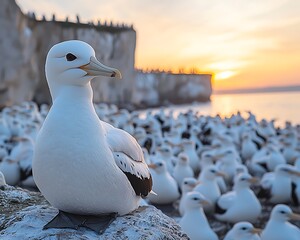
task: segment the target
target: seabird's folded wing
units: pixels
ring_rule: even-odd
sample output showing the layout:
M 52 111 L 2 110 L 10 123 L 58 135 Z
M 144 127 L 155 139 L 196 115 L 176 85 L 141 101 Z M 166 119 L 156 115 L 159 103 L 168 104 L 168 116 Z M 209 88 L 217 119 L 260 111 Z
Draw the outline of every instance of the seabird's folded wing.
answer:
M 236 197 L 236 193 L 232 191 L 221 196 L 218 200 L 216 206 L 216 213 L 223 214 L 227 211 L 227 209 L 231 207 L 233 205 L 235 197 Z
M 118 167 L 122 170 L 127 177 L 131 184 L 135 192 L 139 196 L 147 196 L 152 188 L 152 179 L 147 165 L 144 159 L 143 153 L 141 148 L 135 139 L 131 135 L 124 131 L 116 128 L 108 124 L 103 125 L 105 126 L 107 133 L 107 141 L 112 152 L 116 163 Z

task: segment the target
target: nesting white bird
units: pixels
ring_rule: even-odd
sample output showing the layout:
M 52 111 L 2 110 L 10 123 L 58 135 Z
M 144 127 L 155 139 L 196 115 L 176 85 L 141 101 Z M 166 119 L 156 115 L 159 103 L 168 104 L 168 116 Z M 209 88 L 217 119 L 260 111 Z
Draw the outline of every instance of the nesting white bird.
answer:
M 202 170 L 206 167 L 212 165 L 214 165 L 215 160 L 214 156 L 210 153 L 206 151 L 204 151 L 201 155 L 200 161 L 199 162 L 201 170 Z
M 280 151 L 275 147 L 271 145 L 267 147 L 267 155 L 263 158 L 258 159 L 260 160 L 256 160 L 256 163 L 260 164 L 262 167 L 266 169 L 266 171 L 274 171 L 278 165 L 287 163 L 284 157 Z
M 234 223 L 241 221 L 245 221 L 254 222 L 258 218 L 261 213 L 262 208 L 260 203 L 253 191 L 249 188 L 252 183 L 256 183 L 257 179 L 246 173 L 247 174 L 240 174 L 234 186 L 234 190 L 223 195 L 218 199 L 216 207 L 216 212 L 215 216 L 218 220 L 223 221 Z
M 149 165 L 149 169 L 150 168 L 153 181 L 153 191 L 157 194 L 152 194 L 148 196 L 148 198 L 151 203 L 158 204 L 168 204 L 172 203 L 178 199 L 179 199 L 180 195 L 178 185 L 176 181 L 170 174 L 167 170 L 166 163 L 162 161 L 161 162 L 157 162 Z
M 232 183 L 235 175 L 236 173 L 236 168 L 241 164 L 237 162 L 237 157 L 236 152 L 230 149 L 215 157 L 219 159 L 217 163 L 215 164 L 217 165 L 219 170 L 226 174 L 226 178 L 225 179 L 228 183 Z
M 173 176 L 179 186 L 181 186 L 184 179 L 185 178 L 194 176 L 194 174 L 193 170 L 189 164 L 189 158 L 187 154 L 185 153 L 181 153 L 178 155 L 178 159 L 173 171 Z
M 189 192 L 191 192 L 197 184 L 199 182 L 194 178 L 185 178 L 182 183 L 181 187 L 182 193 L 179 204 L 179 209 L 178 209 L 181 216 L 183 216 L 185 209 L 184 210 L 186 194 Z
M 25 136 L 19 137 L 13 137 L 12 140 L 13 141 L 15 145 L 12 150 L 9 156 L 10 156 L 10 158 L 14 159 L 19 162 L 22 161 L 29 161 L 31 166 L 34 146 L 34 142 L 32 140 L 29 136 L 23 135 Z
M 298 214 L 293 213 L 293 212 L 289 206 L 282 204 L 277 204 L 272 210 L 271 215 L 261 235 L 261 240 L 284 240 L 282 239 L 291 240 L 299 240 L 300 238 L 300 229 L 296 226 L 288 222 L 290 220 L 300 220 L 300 215 Z
M 171 147 L 169 145 L 165 144 L 164 144 L 159 147 L 157 147 L 156 152 L 154 159 L 156 159 L 159 161 L 163 161 L 166 163 L 167 169 L 170 172 L 168 173 L 173 173 L 174 168 L 176 161 L 177 163 L 177 158 L 173 156 Z
M 21 175 L 19 163 L 16 161 L 8 157 L 5 157 L 0 164 L 0 170 L 3 174 L 5 178 L 7 184 L 13 186 L 19 183 Z
M 149 170 L 144 160 L 141 148 L 133 137 L 124 131 L 116 128 L 100 120 L 96 112 L 92 101 L 93 93 L 90 81 L 97 76 L 104 76 L 121 78 L 120 72 L 116 69 L 105 66 L 96 59 L 94 49 L 86 43 L 78 40 L 71 40 L 54 45 L 50 50 L 47 56 L 45 70 L 53 104 L 38 135 L 36 142 L 33 163 L 33 174 L 36 185 L 51 205 L 62 211 L 69 213 L 87 215 L 96 215 L 116 212 L 121 215 L 126 214 L 136 209 L 139 205 L 140 196 L 147 196 L 151 190 L 152 182 Z
M 204 206 L 204 209 L 206 213 L 210 213 L 214 212 L 214 207 L 218 199 L 221 195 L 221 192 L 219 186 L 217 182 L 217 178 L 218 176 L 223 177 L 225 177 L 225 174 L 219 171 L 216 166 L 212 165 L 203 169 L 201 173 L 199 178 L 200 182 L 194 189 L 194 191 L 196 191 L 202 194 L 211 203 L 208 205 Z
M 261 240 L 261 239 L 258 234 L 260 234 L 262 229 L 254 228 L 252 224 L 248 222 L 237 222 L 233 227 L 225 236 L 223 240 Z
M 4 143 L 2 143 L 4 144 L 0 143 L 0 162 L 4 157 L 8 156 L 8 151 Z
M 274 172 L 266 173 L 263 177 L 260 182 L 261 188 L 260 192 L 258 194 L 259 197 L 269 199 L 270 202 L 275 204 L 282 203 L 288 203 L 291 201 L 292 191 L 292 177 L 293 175 L 298 176 L 300 176 L 300 171 L 297 171 L 293 166 L 286 164 L 281 164 L 276 167 L 276 168 Z
M 206 240 L 218 240 L 218 236 L 216 234 L 211 228 L 203 211 L 202 206 L 208 203 L 205 197 L 198 192 L 190 192 L 186 194 L 185 207 L 185 212 L 179 223 L 182 229 L 188 236 L 192 240 L 197 240 L 201 239 Z
M 192 168 L 194 172 L 198 172 L 200 168 L 199 162 L 199 158 L 196 152 L 195 143 L 194 141 L 186 139 L 183 139 L 181 143 L 182 149 L 182 151 L 188 155 L 189 159 L 189 164 Z
M 242 137 L 241 151 L 241 155 L 243 159 L 243 160 L 247 160 L 252 158 L 252 157 L 255 153 L 257 150 L 257 146 L 253 141 L 251 138 L 251 134 L 246 132 Z

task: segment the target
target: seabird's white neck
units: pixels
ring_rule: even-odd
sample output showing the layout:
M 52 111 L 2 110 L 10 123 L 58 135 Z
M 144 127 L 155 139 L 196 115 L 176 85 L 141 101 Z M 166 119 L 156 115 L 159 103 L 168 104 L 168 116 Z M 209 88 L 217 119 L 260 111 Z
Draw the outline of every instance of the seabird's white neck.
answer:
M 83 86 L 73 85 L 68 85 L 60 86 L 60 87 L 59 91 L 53 92 L 52 93 L 52 100 L 54 105 L 56 101 L 61 100 L 62 100 L 66 102 L 71 102 L 72 104 L 76 104 L 76 102 L 88 102 L 92 103 L 93 96 L 93 92 L 90 83 L 88 84 Z

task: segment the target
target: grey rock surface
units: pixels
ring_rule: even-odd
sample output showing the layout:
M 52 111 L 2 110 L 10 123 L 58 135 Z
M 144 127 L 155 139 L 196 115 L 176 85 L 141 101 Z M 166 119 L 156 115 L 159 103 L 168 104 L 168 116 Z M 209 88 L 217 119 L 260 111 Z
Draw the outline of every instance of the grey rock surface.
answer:
M 163 214 L 161 211 L 152 206 L 145 207 L 141 207 L 130 214 L 123 216 L 117 218 L 101 236 L 96 233 L 85 228 L 80 228 L 79 230 L 65 229 L 52 229 L 42 230 L 44 225 L 47 223 L 57 214 L 58 210 L 49 205 L 39 192 L 32 192 L 19 188 L 9 187 L 5 187 L 0 192 L 0 239 L 7 239 L 11 240 L 18 239 L 86 239 L 156 239 L 189 239 L 186 235 L 182 233 L 178 224 L 172 219 Z

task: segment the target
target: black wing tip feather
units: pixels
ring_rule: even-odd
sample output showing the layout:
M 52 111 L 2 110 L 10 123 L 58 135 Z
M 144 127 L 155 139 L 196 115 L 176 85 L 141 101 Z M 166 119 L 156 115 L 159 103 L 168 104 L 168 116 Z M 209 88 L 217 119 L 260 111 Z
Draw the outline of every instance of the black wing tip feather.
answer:
M 271 193 L 271 189 L 265 189 L 261 187 L 260 187 L 259 191 L 257 195 L 258 198 L 270 199 L 272 197 Z
M 136 176 L 137 175 L 132 174 L 129 172 L 125 172 L 123 171 L 126 176 L 131 184 L 137 196 L 146 197 L 152 189 L 152 179 L 151 174 L 149 178 L 143 178 L 141 175 L 141 178 Z
M 258 165 L 260 165 L 265 171 L 269 171 L 268 168 L 267 164 L 265 163 L 258 163 Z
M 295 206 L 299 206 L 299 201 L 296 191 L 297 185 L 293 182 L 292 181 L 292 186 L 291 197 L 292 201 Z
M 220 207 L 218 203 L 216 203 L 215 207 L 215 211 L 216 213 L 221 215 L 225 213 L 227 210 L 224 209 Z

